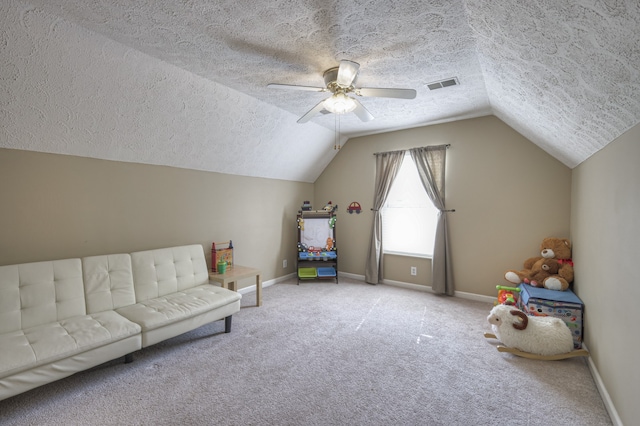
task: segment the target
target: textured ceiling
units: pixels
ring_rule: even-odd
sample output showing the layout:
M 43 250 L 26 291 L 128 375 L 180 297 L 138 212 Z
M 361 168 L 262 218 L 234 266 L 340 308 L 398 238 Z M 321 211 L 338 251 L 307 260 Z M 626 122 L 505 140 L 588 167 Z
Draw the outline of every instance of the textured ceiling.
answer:
M 320 115 L 306 124 L 295 124 L 296 119 L 328 95 L 320 93 L 267 89 L 268 82 L 323 86 L 322 73 L 345 58 L 361 63 L 357 86 L 414 88 L 418 93 L 415 100 L 359 98 L 376 119 L 362 124 L 353 113 L 341 117 L 341 135 L 348 137 L 494 114 L 569 167 L 574 167 L 640 121 L 640 3 L 636 0 L 400 0 L 215 0 L 10 0 L 4 11 L 17 17 L 4 22 L 43 44 L 56 35 L 67 44 L 74 39 L 80 54 L 94 47 L 101 62 L 111 55 L 134 61 L 127 72 L 140 72 L 135 85 L 152 86 L 169 81 L 174 87 L 186 84 L 190 87 L 170 95 L 212 105 L 207 113 L 226 116 L 207 125 L 207 114 L 185 107 L 172 107 L 193 112 L 191 129 L 170 130 L 181 139 L 190 138 L 187 156 L 179 153 L 180 147 L 167 142 L 168 157 L 163 159 L 153 140 L 163 140 L 162 125 L 150 117 L 147 131 L 159 133 L 128 146 L 68 148 L 71 154 L 165 164 L 216 171 L 306 181 L 313 181 L 333 155 L 334 115 Z M 425 84 L 455 76 L 461 85 L 430 91 Z M 158 59 L 173 66 L 170 71 L 155 72 L 146 57 Z M 323 144 L 322 148 L 305 148 L 306 163 L 300 161 L 300 144 L 311 139 Z M 4 52 L 13 50 L 11 37 L 5 34 Z M 228 135 L 220 138 L 198 137 L 213 132 Z M 50 151 L 32 140 L 32 149 Z M 102 124 L 103 128 L 117 128 L 118 122 Z M 41 36 L 33 36 L 37 26 L 43 27 Z M 208 100 L 199 99 L 194 92 L 205 93 Z M 39 15 L 35 24 L 29 14 Z

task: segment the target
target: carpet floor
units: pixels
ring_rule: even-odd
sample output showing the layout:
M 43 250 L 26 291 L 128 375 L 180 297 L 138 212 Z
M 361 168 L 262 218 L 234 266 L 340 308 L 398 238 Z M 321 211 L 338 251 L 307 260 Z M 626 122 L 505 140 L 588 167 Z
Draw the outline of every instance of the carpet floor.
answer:
M 491 304 L 384 285 L 372 286 L 357 280 L 341 278 L 340 283 L 306 282 L 296 286 L 294 279 L 264 288 L 262 307 L 256 307 L 254 294 L 244 294 L 242 310 L 233 317 L 232 333 L 225 334 L 222 320 L 137 352 L 131 365 L 118 359 L 0 402 L 0 425 L 474 425 L 612 425 L 584 358 L 550 361 L 531 360 L 497 352 L 495 342 L 482 337 L 490 328 L 486 320 Z

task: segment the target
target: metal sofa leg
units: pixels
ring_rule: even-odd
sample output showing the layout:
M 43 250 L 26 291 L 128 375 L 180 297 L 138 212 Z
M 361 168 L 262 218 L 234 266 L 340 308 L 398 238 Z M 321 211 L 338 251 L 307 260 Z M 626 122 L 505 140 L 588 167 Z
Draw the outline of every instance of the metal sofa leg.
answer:
M 230 333 L 231 331 L 232 317 L 231 315 L 226 317 L 225 318 L 225 333 Z

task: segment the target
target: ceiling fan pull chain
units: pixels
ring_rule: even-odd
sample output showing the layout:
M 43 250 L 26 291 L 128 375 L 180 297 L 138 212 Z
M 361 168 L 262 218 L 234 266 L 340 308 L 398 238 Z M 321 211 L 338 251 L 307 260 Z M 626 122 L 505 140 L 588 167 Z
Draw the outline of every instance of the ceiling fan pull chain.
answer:
M 340 149 L 339 140 L 340 115 L 341 114 L 334 114 L 334 123 L 335 135 L 334 150 L 336 150 Z
M 340 150 L 341 146 L 340 142 L 341 130 L 341 115 L 343 114 L 337 114 L 338 124 L 337 143 L 337 150 Z

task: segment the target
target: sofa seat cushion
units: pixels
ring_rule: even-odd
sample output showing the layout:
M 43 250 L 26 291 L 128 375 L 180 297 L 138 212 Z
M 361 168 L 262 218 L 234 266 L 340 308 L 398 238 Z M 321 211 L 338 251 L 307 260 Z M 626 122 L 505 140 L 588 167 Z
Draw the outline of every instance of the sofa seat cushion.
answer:
M 82 352 L 118 341 L 141 332 L 140 326 L 130 321 L 113 311 L 106 311 L 98 313 L 69 318 L 61 321 L 7 333 L 0 335 L 0 377 L 5 377 L 19 372 L 66 358 Z
M 117 312 L 132 321 L 142 326 L 143 332 L 154 329 L 219 308 L 235 302 L 241 299 L 241 295 L 236 292 L 220 287 L 209 284 L 199 286 L 174 293 L 117 309 Z

